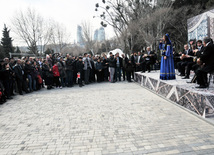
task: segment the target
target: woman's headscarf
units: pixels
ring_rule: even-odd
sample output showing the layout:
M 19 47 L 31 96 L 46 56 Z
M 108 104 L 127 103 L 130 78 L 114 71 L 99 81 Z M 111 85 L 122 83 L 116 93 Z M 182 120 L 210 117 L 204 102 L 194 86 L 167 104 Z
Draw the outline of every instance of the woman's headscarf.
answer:
M 167 44 L 173 45 L 172 44 L 172 43 L 170 39 L 168 32 L 165 36 L 168 38 Z
M 167 49 L 167 45 L 171 45 L 170 47 L 172 52 L 172 44 L 172 43 L 170 39 L 168 32 L 165 36 L 168 38 L 168 39 L 165 45 L 165 49 Z

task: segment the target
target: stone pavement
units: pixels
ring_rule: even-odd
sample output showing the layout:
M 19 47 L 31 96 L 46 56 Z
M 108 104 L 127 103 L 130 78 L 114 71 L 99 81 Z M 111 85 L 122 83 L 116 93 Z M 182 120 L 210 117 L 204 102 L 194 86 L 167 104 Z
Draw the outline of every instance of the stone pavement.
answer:
M 113 84 L 109 83 L 93 84 L 81 88 L 77 87 L 72 88 L 56 89 L 48 91 L 44 90 L 22 96 L 16 96 L 14 100 L 11 100 L 5 104 L 0 105 L 0 155 L 6 154 L 10 155 L 15 154 L 26 155 L 73 154 L 93 155 L 106 154 L 161 154 L 213 154 L 214 150 L 214 126 L 202 120 L 186 111 L 144 89 L 135 83 L 120 82 Z

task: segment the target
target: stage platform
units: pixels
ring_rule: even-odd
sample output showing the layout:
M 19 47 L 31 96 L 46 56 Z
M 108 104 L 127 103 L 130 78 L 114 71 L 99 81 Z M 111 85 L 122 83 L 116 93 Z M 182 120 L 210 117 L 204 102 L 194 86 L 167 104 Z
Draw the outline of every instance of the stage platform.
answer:
M 139 83 L 142 87 L 145 87 L 149 89 L 155 93 L 163 97 L 184 107 L 192 111 L 201 116 L 209 118 L 214 118 L 214 85 L 212 80 L 211 84 L 209 89 L 198 89 L 194 87 L 198 86 L 198 85 L 194 83 L 188 83 L 186 82 L 191 81 L 191 78 L 195 74 L 191 73 L 191 77 L 190 79 L 186 80 L 187 79 L 182 79 L 182 77 L 176 75 L 176 80 L 160 80 L 159 78 L 160 74 L 159 71 L 150 71 L 152 72 L 148 73 L 135 72 L 135 79 L 134 77 L 135 82 Z

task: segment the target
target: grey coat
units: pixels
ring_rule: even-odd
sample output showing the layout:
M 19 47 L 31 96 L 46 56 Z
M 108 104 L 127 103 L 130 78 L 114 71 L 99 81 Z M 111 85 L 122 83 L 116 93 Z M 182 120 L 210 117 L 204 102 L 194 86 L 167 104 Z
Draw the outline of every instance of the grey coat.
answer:
M 89 66 L 92 70 L 92 64 L 91 66 L 90 58 L 86 57 L 83 58 L 84 66 L 83 70 L 87 70 Z

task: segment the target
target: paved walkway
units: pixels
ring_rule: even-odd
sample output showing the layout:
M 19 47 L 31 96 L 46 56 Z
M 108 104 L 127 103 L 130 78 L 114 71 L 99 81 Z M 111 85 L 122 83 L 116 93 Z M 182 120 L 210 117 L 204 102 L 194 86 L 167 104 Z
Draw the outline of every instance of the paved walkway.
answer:
M 45 90 L 22 96 L 17 96 L 6 104 L 0 106 L 0 155 L 9 154 L 25 154 L 29 155 L 34 154 L 42 155 L 51 154 L 84 154 L 88 155 L 101 154 L 161 154 L 213 154 L 214 150 L 214 127 L 204 121 L 157 96 L 146 90 L 134 83 L 121 82 L 113 84 L 109 83 L 105 83 L 89 85 L 82 88 L 77 87 L 61 89 L 56 89 L 49 91 Z

